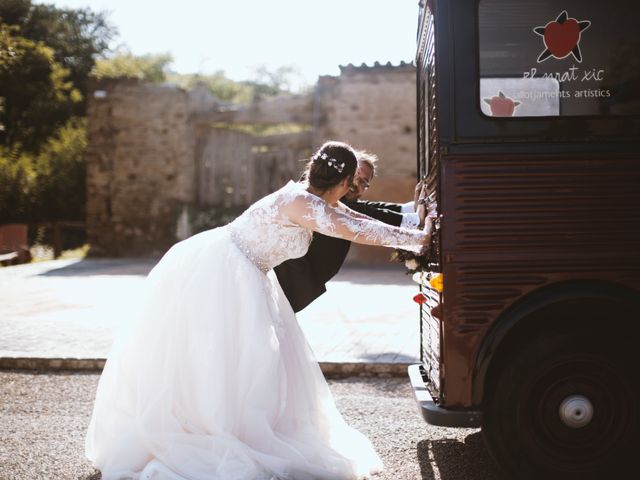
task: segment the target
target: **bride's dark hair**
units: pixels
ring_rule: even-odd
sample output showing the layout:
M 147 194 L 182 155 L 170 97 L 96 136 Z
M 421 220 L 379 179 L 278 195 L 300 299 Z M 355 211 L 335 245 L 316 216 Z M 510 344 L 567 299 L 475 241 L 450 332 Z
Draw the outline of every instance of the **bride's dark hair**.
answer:
M 322 190 L 326 190 L 338 184 L 345 178 L 349 178 L 349 183 L 351 183 L 357 167 L 357 158 L 355 150 L 349 145 L 343 142 L 333 141 L 326 141 L 311 158 L 307 165 L 304 176 L 312 187 Z

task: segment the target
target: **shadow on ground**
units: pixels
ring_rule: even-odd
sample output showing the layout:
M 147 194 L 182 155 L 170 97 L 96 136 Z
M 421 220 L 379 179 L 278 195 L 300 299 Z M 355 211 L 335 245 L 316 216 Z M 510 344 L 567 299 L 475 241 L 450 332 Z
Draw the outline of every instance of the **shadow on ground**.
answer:
M 153 267 L 158 262 L 159 258 L 137 258 L 115 259 L 83 259 L 75 263 L 61 267 L 52 269 L 38 275 L 46 277 L 59 276 L 84 276 L 107 275 L 127 275 L 146 276 Z
M 409 356 L 398 352 L 386 351 L 384 352 L 375 352 L 367 354 L 361 355 L 358 358 L 363 361 L 370 363 L 378 362 L 381 363 L 404 363 L 406 364 L 419 362 L 418 353 L 416 353 L 416 356 Z
M 421 473 L 421 480 L 507 480 L 491 457 L 484 444 L 481 431 L 467 436 L 463 442 L 456 440 L 425 440 L 418 443 L 417 452 Z
M 82 276 L 105 275 L 147 275 L 160 259 L 155 258 L 86 258 L 65 266 L 54 268 L 38 275 L 47 277 L 54 276 Z M 346 282 L 364 285 L 374 284 L 379 285 L 397 285 L 404 286 L 412 284 L 411 278 L 404 273 L 405 269 L 401 265 L 378 266 L 346 265 L 333 280 L 340 282 Z

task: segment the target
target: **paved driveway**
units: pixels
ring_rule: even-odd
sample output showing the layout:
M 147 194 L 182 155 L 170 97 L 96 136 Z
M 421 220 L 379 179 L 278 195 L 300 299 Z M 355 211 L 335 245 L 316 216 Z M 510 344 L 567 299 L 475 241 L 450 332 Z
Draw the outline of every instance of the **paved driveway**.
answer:
M 128 313 L 138 301 L 145 276 L 155 263 L 153 259 L 85 259 L 81 260 L 59 260 L 0 269 L 0 357 L 91 358 L 106 358 L 117 328 L 129 319 Z M 345 267 L 328 286 L 328 291 L 298 315 L 299 321 L 320 362 L 388 362 L 407 363 L 415 361 L 419 351 L 417 307 L 412 298 L 418 289 L 399 264 L 384 268 L 367 268 Z
M 342 380 L 330 380 L 329 384 L 339 409 L 347 421 L 370 438 L 386 466 L 386 471 L 372 478 L 382 480 L 500 480 L 501 476 L 485 448 L 479 430 L 445 428 L 429 426 L 422 421 L 407 381 L 399 378 L 359 378 Z M 0 372 L 0 478 L 13 480 L 56 479 L 98 479 L 99 475 L 84 457 L 84 437 L 89 420 L 98 378 L 98 374 L 44 374 Z

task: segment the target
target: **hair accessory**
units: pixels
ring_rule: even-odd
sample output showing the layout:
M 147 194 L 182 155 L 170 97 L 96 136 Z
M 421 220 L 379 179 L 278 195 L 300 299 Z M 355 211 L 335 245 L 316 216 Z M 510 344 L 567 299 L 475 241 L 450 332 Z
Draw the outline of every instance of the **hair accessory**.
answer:
M 339 163 L 338 163 L 336 159 L 328 156 L 325 152 L 319 154 L 317 158 L 321 159 L 326 161 L 328 165 L 334 168 L 340 173 L 342 173 L 345 166 L 345 162 Z

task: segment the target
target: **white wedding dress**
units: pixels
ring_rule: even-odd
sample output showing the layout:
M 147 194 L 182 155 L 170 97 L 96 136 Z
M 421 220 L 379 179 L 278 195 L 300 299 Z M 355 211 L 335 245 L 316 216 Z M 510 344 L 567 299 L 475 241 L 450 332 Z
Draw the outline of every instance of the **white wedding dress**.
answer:
M 86 442 L 86 454 L 101 471 L 103 479 L 205 479 L 209 480 L 306 479 L 349 479 L 359 477 L 381 468 L 381 461 L 367 438 L 346 424 L 337 409 L 318 364 L 271 269 L 285 260 L 305 255 L 313 230 L 365 243 L 419 250 L 424 234 L 381 224 L 342 207 L 332 208 L 320 198 L 307 192 L 303 184 L 290 182 L 280 190 L 260 200 L 229 225 L 200 233 L 173 246 L 149 274 L 141 310 L 117 338 L 100 380 Z

